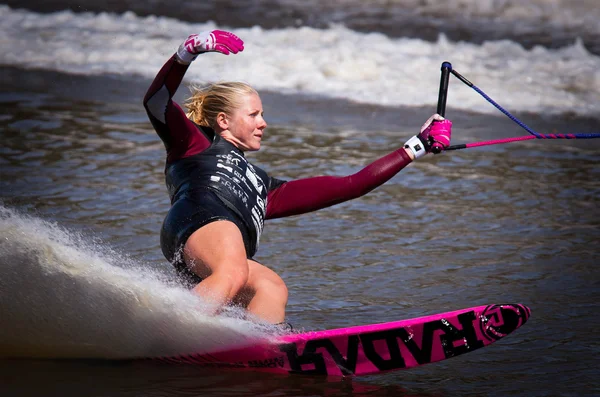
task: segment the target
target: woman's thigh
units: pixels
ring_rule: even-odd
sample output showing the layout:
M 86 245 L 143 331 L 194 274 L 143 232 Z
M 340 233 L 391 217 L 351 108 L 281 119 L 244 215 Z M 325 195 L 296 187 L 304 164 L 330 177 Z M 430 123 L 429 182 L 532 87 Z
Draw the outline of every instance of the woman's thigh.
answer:
M 205 278 L 216 273 L 226 276 L 240 278 L 247 280 L 249 276 L 249 267 L 242 235 L 237 225 L 230 221 L 224 220 L 217 220 L 203 226 L 190 235 L 184 246 L 183 257 L 188 268 L 201 278 Z

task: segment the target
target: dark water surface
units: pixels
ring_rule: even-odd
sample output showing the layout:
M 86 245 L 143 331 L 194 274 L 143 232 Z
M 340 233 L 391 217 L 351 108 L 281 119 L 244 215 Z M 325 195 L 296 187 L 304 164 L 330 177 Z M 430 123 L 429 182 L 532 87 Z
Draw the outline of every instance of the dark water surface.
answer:
M 152 364 L 21 360 L 0 361 L 0 390 L 2 395 L 178 396 L 195 395 L 225 396 L 466 395 L 578 396 L 600 394 L 600 344 L 597 337 L 600 290 L 600 144 L 594 141 L 530 141 L 454 152 L 423 158 L 365 197 L 311 214 L 268 222 L 257 259 L 280 273 L 290 288 L 289 320 L 299 328 L 322 329 L 396 320 L 491 303 L 520 302 L 532 308 L 532 317 L 524 327 L 492 346 L 461 357 L 407 371 L 349 380 L 270 375 Z M 76 77 L 55 73 L 3 68 L 0 119 L 0 189 L 3 206 L 58 223 L 68 229 L 98 238 L 115 251 L 168 275 L 173 272 L 160 253 L 158 231 L 169 204 L 162 173 L 164 148 L 148 122 L 140 101 L 149 81 L 126 81 L 108 77 Z M 433 109 L 384 108 L 308 97 L 262 93 L 269 126 L 262 150 L 251 157 L 275 176 L 289 179 L 323 174 L 346 175 L 394 149 L 415 133 Z M 450 111 L 447 116 L 454 121 L 454 143 L 526 134 L 504 118 Z M 600 131 L 600 120 L 521 115 L 536 131 Z M 7 282 L 10 289 L 0 290 L 3 309 L 26 292 Z M 2 321 L 3 335 L 28 331 Z

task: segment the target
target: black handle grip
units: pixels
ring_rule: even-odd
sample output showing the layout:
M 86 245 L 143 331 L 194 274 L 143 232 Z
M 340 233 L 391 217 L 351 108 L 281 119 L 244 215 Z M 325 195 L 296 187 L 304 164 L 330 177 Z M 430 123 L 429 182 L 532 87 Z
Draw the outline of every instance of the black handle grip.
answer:
M 443 117 L 445 117 L 446 105 L 450 74 L 452 71 L 452 65 L 448 62 L 443 62 L 441 66 L 441 76 L 437 108 L 437 113 Z M 441 152 L 441 148 L 436 147 L 432 149 L 433 154 L 437 154 Z
M 450 74 L 452 70 L 452 65 L 448 62 L 443 62 L 441 66 L 441 76 L 437 108 L 437 113 L 444 117 L 445 117 L 446 105 Z

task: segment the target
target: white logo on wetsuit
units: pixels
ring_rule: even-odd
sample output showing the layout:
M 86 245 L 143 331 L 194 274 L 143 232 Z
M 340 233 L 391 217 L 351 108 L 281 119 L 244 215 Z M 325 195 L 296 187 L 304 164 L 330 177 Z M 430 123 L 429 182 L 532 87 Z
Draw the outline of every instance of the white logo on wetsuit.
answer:
M 232 164 L 236 166 L 239 166 L 239 162 L 243 160 L 246 161 L 244 157 L 238 158 L 234 157 L 235 154 L 235 156 L 239 156 L 238 154 L 232 151 L 232 152 L 226 155 L 217 155 L 216 157 L 220 159 L 225 159 L 226 164 Z M 223 160 L 218 160 L 221 161 Z
M 256 205 L 252 209 L 252 220 L 254 224 L 255 228 L 257 232 L 256 247 L 260 246 L 259 245 L 260 239 L 264 225 L 264 218 L 266 210 L 266 202 L 261 198 L 257 196 L 257 201 Z
M 220 168 L 225 169 L 231 173 L 233 173 L 233 168 L 231 167 L 226 166 L 220 163 L 217 163 L 217 168 Z
M 260 177 L 257 174 L 253 167 L 250 163 L 247 163 L 246 176 L 248 179 L 259 193 L 262 193 L 262 188 L 263 190 L 264 183 Z

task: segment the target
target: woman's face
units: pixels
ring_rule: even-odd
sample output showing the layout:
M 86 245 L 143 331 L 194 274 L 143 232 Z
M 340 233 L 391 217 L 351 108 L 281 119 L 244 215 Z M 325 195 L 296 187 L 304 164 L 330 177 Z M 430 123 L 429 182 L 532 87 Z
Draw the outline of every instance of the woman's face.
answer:
M 240 107 L 234 111 L 232 115 L 227 117 L 228 123 L 228 130 L 235 145 L 242 151 L 256 151 L 260 149 L 262 136 L 267 124 L 263 117 L 263 111 L 261 99 L 257 94 L 249 94 L 242 97 Z

